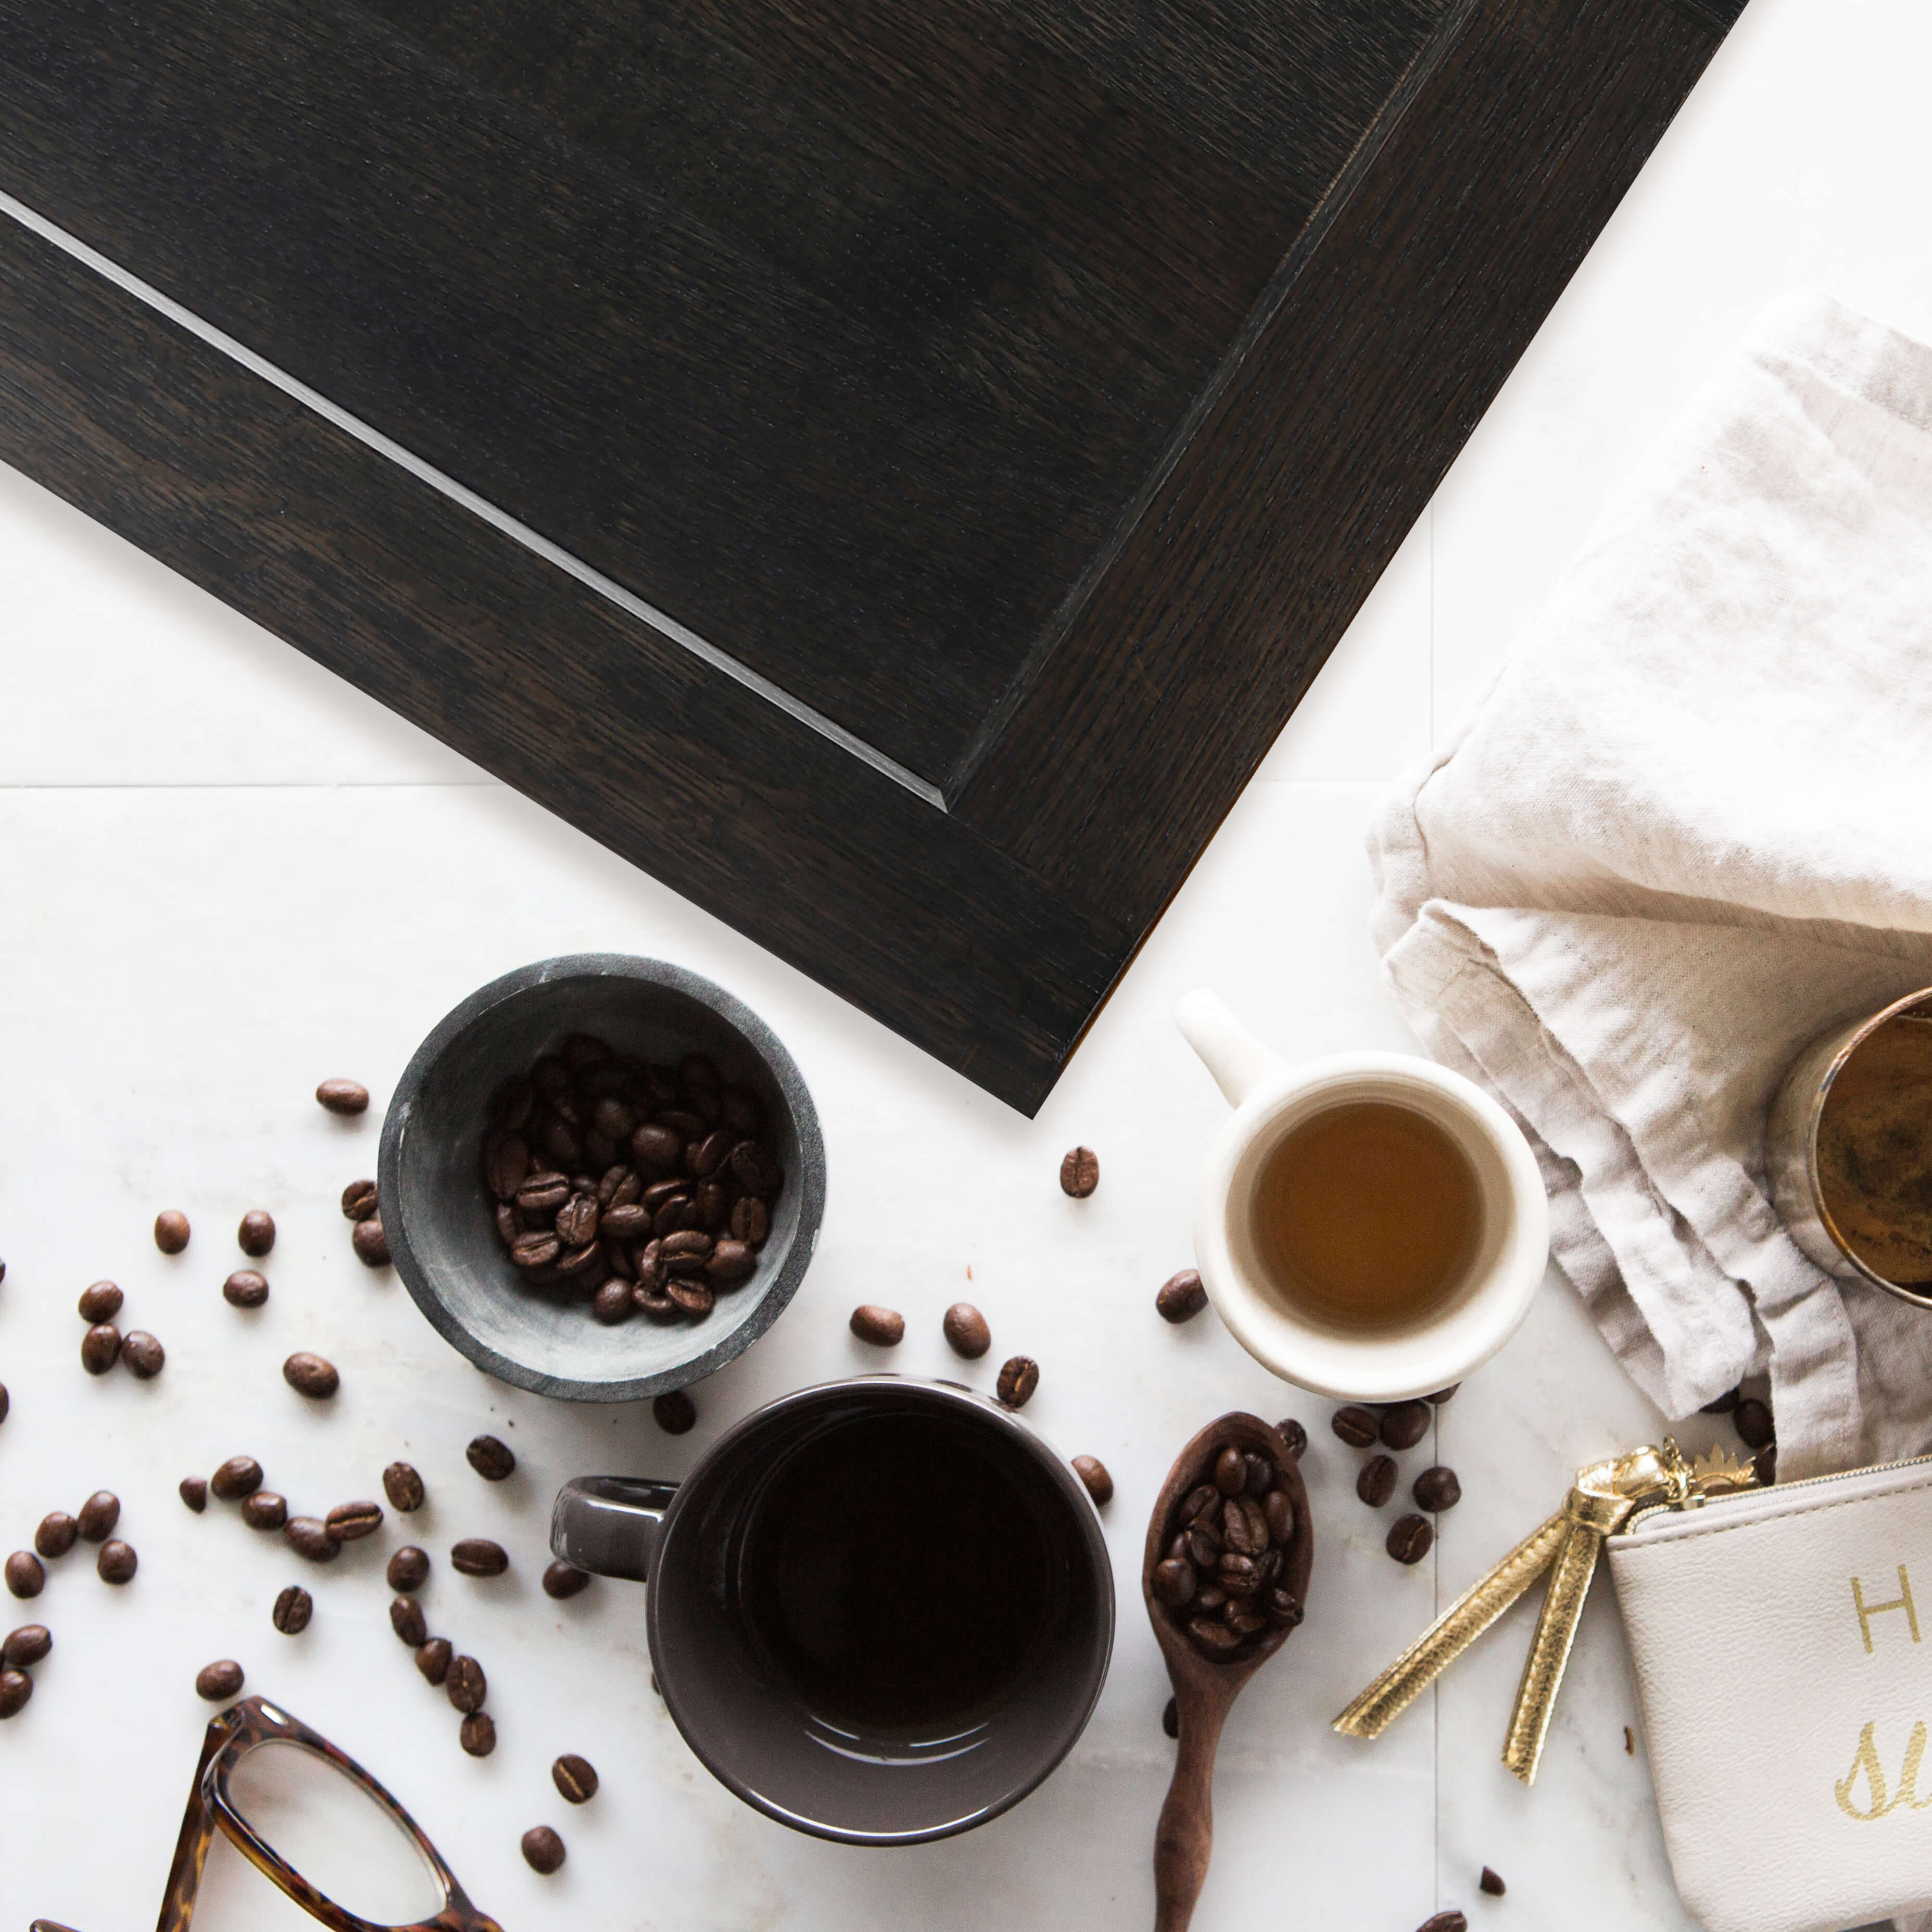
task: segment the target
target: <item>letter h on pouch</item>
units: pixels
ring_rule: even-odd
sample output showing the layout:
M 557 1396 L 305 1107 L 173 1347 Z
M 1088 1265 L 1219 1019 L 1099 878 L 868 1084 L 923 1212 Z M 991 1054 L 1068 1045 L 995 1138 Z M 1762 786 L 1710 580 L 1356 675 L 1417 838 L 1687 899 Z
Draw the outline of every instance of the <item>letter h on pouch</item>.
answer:
M 1874 1648 L 1871 1624 L 1872 1617 L 1891 1611 L 1904 1610 L 1913 1644 L 1921 1642 L 1921 1634 L 1906 1566 L 1900 1564 L 1897 1570 L 1900 1594 L 1898 1598 L 1887 1602 L 1868 1604 L 1864 1598 L 1861 1581 L 1856 1575 L 1851 1580 L 1851 1588 L 1866 1654 L 1873 1654 Z

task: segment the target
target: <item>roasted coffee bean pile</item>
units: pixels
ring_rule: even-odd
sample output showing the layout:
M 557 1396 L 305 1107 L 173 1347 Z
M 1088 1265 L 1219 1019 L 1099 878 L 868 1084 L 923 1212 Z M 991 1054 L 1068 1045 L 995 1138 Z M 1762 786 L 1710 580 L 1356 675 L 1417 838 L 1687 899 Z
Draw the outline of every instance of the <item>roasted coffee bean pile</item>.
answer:
M 1221 1662 L 1251 1655 L 1262 1633 L 1294 1627 L 1303 1619 L 1303 1605 L 1279 1580 L 1297 1534 L 1293 1504 L 1279 1468 L 1267 1457 L 1229 1444 L 1212 1464 L 1211 1478 L 1184 1496 L 1170 1525 L 1166 1555 L 1153 1570 L 1152 1592 L 1203 1654 Z
M 571 1034 L 560 1048 L 497 1089 L 482 1150 L 482 1171 L 500 1240 L 528 1286 L 574 1288 L 592 1294 L 596 1318 L 616 1324 L 640 1312 L 658 1321 L 703 1318 L 718 1294 L 739 1287 L 753 1275 L 785 1177 L 766 1142 L 764 1105 L 749 1088 L 725 1082 L 709 1057 L 693 1052 L 676 1069 L 620 1054 L 589 1034 Z
M 1430 1432 L 1434 1408 L 1448 1401 L 1456 1392 L 1454 1386 L 1422 1399 L 1373 1407 L 1349 1404 L 1336 1411 L 1330 1420 L 1334 1433 L 1352 1448 L 1366 1448 L 1380 1443 L 1386 1449 L 1402 1452 L 1418 1445 Z M 1419 1562 L 1432 1546 L 1436 1531 L 1424 1514 L 1409 1513 L 1400 1516 L 1388 1531 L 1384 1546 L 1391 1558 L 1406 1565 Z M 1434 1515 L 1453 1507 L 1461 1498 L 1460 1484 L 1453 1469 L 1435 1465 L 1416 1476 L 1410 1490 L 1418 1510 Z M 1399 1485 L 1400 1471 L 1394 1455 L 1378 1453 L 1365 1462 L 1357 1478 L 1357 1494 L 1365 1504 L 1378 1509 L 1391 1500 Z M 1296 1424 L 1301 1444 L 1306 1440 Z
M 133 1330 L 124 1336 L 112 1319 L 122 1310 L 124 1298 L 122 1289 L 110 1280 L 93 1282 L 80 1296 L 76 1308 L 82 1320 L 89 1324 L 80 1346 L 81 1361 L 88 1374 L 98 1376 L 108 1373 L 118 1362 L 139 1379 L 150 1380 L 160 1373 L 165 1363 L 165 1352 L 159 1340 L 145 1330 Z

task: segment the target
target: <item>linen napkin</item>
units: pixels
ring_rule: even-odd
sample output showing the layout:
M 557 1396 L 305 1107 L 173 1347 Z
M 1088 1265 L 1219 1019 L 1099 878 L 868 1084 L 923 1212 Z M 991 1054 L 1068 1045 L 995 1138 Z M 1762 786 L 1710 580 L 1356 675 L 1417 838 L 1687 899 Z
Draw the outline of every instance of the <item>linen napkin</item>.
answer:
M 1696 1410 L 1751 1373 L 1768 1372 L 1782 1478 L 1922 1452 L 1932 1444 L 1932 1314 L 1817 1269 L 1790 1241 L 1772 1206 L 1762 1154 L 1766 1110 L 1790 1062 L 1825 1030 L 1932 982 L 1932 349 L 1810 292 L 1782 298 L 1721 365 L 1610 506 L 1483 700 L 1446 748 L 1386 802 L 1370 834 L 1378 895 L 1372 927 L 1395 993 L 1429 1051 L 1494 1091 L 1529 1133 L 1552 1197 L 1554 1256 L 1631 1376 L 1673 1418 Z

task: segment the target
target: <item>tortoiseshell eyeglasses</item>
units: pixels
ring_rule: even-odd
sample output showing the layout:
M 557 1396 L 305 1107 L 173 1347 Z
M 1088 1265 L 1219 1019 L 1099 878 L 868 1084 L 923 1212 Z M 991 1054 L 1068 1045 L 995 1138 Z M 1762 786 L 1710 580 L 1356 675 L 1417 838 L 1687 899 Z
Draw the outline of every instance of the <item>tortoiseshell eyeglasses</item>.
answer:
M 250 1696 L 223 1711 L 208 1726 L 161 1908 L 157 1932 L 190 1932 L 206 1858 L 218 1828 L 257 1870 L 332 1932 L 501 1932 L 494 1919 L 475 1909 L 440 1856 L 407 1813 L 377 1780 L 322 1736 L 266 1699 Z M 248 1754 L 266 1745 L 293 1747 L 344 1778 L 406 1840 L 442 1898 L 440 1909 L 404 1925 L 364 1918 L 335 1901 L 267 1843 L 230 1791 L 232 1776 Z M 70 1932 L 52 1920 L 34 1921 L 32 1932 Z

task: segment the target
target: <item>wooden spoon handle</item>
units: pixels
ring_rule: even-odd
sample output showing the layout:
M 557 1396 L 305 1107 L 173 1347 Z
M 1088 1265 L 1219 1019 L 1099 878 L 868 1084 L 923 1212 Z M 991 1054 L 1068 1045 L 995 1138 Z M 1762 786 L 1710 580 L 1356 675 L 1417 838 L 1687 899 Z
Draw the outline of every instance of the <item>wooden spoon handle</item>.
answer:
M 1202 1699 L 1181 1711 L 1178 1756 L 1171 1784 L 1157 1825 L 1154 1857 L 1156 1905 L 1155 1932 L 1186 1932 L 1208 1870 L 1213 1843 L 1212 1780 L 1219 1740 L 1232 1700 Z

